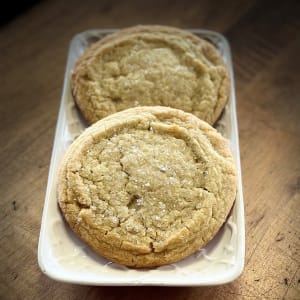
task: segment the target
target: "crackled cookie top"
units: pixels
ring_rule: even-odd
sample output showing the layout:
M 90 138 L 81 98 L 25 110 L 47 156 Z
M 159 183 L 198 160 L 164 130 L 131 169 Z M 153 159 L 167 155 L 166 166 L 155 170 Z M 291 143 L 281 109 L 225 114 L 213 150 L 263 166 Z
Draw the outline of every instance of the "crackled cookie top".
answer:
M 74 231 L 98 253 L 112 260 L 126 265 L 139 267 L 166 264 L 180 259 L 190 254 L 210 240 L 216 233 L 225 220 L 235 198 L 236 180 L 235 169 L 227 143 L 212 127 L 189 114 L 173 109 L 158 107 L 143 107 L 128 110 L 103 119 L 87 130 L 72 144 L 64 160 L 59 179 L 58 199 L 63 213 Z
M 95 44 L 81 57 L 76 66 L 73 74 L 72 87 L 76 102 L 88 122 L 92 123 L 112 113 L 136 106 L 144 106 L 159 105 L 173 107 L 192 113 L 211 124 L 215 122 L 222 110 L 228 97 L 229 92 L 227 71 L 223 62 L 214 47 L 207 42 L 187 32 L 173 28 L 157 26 L 141 26 L 121 31 Z

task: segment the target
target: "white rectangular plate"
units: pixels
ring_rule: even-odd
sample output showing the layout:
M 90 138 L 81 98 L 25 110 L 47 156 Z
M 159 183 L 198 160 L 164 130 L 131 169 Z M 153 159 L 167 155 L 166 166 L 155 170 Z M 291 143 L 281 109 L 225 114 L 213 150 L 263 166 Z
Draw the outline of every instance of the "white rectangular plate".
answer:
M 56 179 L 59 166 L 63 156 L 70 143 L 83 131 L 86 126 L 84 122 L 79 116 L 72 97 L 70 87 L 70 75 L 75 63 L 89 45 L 115 30 L 90 30 L 76 35 L 71 42 L 66 69 L 63 92 L 57 125 L 47 187 L 41 227 L 38 254 L 38 259 L 41 270 L 50 277 L 56 280 L 73 283 L 95 285 L 144 285 L 189 286 L 214 285 L 223 284 L 231 281 L 238 277 L 243 270 L 245 246 L 244 213 L 237 122 L 233 71 L 229 44 L 223 36 L 214 32 L 196 29 L 191 31 L 195 34 L 212 42 L 220 53 L 228 67 L 231 79 L 231 95 L 224 112 L 216 127 L 230 142 L 231 147 L 235 160 L 238 172 L 238 187 L 236 200 L 230 215 L 227 221 L 214 239 L 204 248 L 185 259 L 177 263 L 157 268 L 137 270 L 115 264 L 97 255 L 73 234 L 64 221 L 58 207 L 56 199 Z

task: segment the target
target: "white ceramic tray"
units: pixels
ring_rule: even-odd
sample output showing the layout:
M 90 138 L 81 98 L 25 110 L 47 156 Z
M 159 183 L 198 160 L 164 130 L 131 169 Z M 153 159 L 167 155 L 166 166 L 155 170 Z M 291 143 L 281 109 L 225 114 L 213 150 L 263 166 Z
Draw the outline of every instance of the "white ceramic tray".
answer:
M 58 119 L 50 168 L 40 234 L 38 254 L 38 259 L 41 270 L 50 277 L 56 280 L 73 283 L 95 285 L 143 285 L 188 286 L 215 285 L 227 283 L 237 278 L 243 270 L 245 246 L 244 213 L 238 135 L 234 83 L 233 72 L 229 44 L 223 36 L 214 32 L 196 29 L 190 31 L 212 42 L 221 54 L 228 66 L 231 78 L 231 95 L 224 112 L 216 127 L 229 140 L 238 171 L 238 189 L 235 204 L 227 221 L 217 235 L 207 246 L 185 259 L 177 263 L 157 268 L 138 270 L 125 267 L 111 262 L 97 255 L 73 234 L 64 221 L 58 207 L 56 199 L 56 176 L 62 158 L 69 145 L 84 129 L 86 125 L 80 117 L 74 104 L 70 89 L 70 74 L 75 62 L 89 45 L 115 30 L 90 30 L 76 35 L 71 42 L 66 69 L 63 92 Z

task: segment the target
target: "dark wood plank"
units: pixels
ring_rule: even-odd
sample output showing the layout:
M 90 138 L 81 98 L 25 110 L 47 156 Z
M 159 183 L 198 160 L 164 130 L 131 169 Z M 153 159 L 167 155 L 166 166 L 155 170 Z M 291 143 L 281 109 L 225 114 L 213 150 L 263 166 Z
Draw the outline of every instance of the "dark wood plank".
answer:
M 300 50 L 300 9 L 297 1 L 207 1 L 91 1 L 54 1 L 41 2 L 0 29 L 0 43 L 2 86 L 0 93 L 0 160 L 1 164 L 0 173 L 0 299 L 154 299 L 298 299 L 300 290 L 300 240 L 300 163 L 300 106 L 299 95 L 300 61 L 298 57 Z M 41 273 L 37 264 L 37 246 L 49 165 L 69 42 L 75 33 L 91 28 L 118 28 L 142 23 L 147 24 L 164 24 L 188 28 L 205 28 L 224 32 L 231 44 L 235 68 L 241 153 L 245 196 L 247 248 L 245 270 L 240 278 L 232 283 L 218 287 L 173 288 L 153 287 L 85 287 L 55 282 Z

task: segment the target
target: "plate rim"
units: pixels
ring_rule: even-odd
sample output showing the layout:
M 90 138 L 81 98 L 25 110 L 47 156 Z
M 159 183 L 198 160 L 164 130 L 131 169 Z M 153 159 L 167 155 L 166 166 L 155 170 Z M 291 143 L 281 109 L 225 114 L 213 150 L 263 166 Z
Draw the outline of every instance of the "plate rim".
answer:
M 219 39 L 225 48 L 226 56 L 228 62 L 226 63 L 230 77 L 230 84 L 231 90 L 230 94 L 231 106 L 231 130 L 235 139 L 235 161 L 238 174 L 238 182 L 237 193 L 239 201 L 235 201 L 234 205 L 236 206 L 237 214 L 238 239 L 239 245 L 236 252 L 236 264 L 227 271 L 222 273 L 222 276 L 216 277 L 212 280 L 198 280 L 187 276 L 188 280 L 184 280 L 180 275 L 180 281 L 174 280 L 167 278 L 163 281 L 154 281 L 147 278 L 141 281 L 129 281 L 125 279 L 121 281 L 114 282 L 109 279 L 101 278 L 101 281 L 97 280 L 79 279 L 74 276 L 65 277 L 62 273 L 56 272 L 49 265 L 45 256 L 46 234 L 45 235 L 46 227 L 45 221 L 50 201 L 50 196 L 51 184 L 55 176 L 54 171 L 54 167 L 58 154 L 57 148 L 60 141 L 59 138 L 61 131 L 66 125 L 64 117 L 66 96 L 68 88 L 68 80 L 66 80 L 71 70 L 71 52 L 75 43 L 83 36 L 87 34 L 110 34 L 120 29 L 109 28 L 107 29 L 89 29 L 76 34 L 72 38 L 69 46 L 63 84 L 63 88 L 56 125 L 53 146 L 52 150 L 43 210 L 41 222 L 41 226 L 38 245 L 38 264 L 42 272 L 49 277 L 57 281 L 68 283 L 99 286 L 212 286 L 224 284 L 231 282 L 239 277 L 243 271 L 245 262 L 245 223 L 244 206 L 242 180 L 239 141 L 235 91 L 234 76 L 230 46 L 228 41 L 224 35 L 215 31 L 195 28 L 183 29 L 196 34 L 205 35 Z

